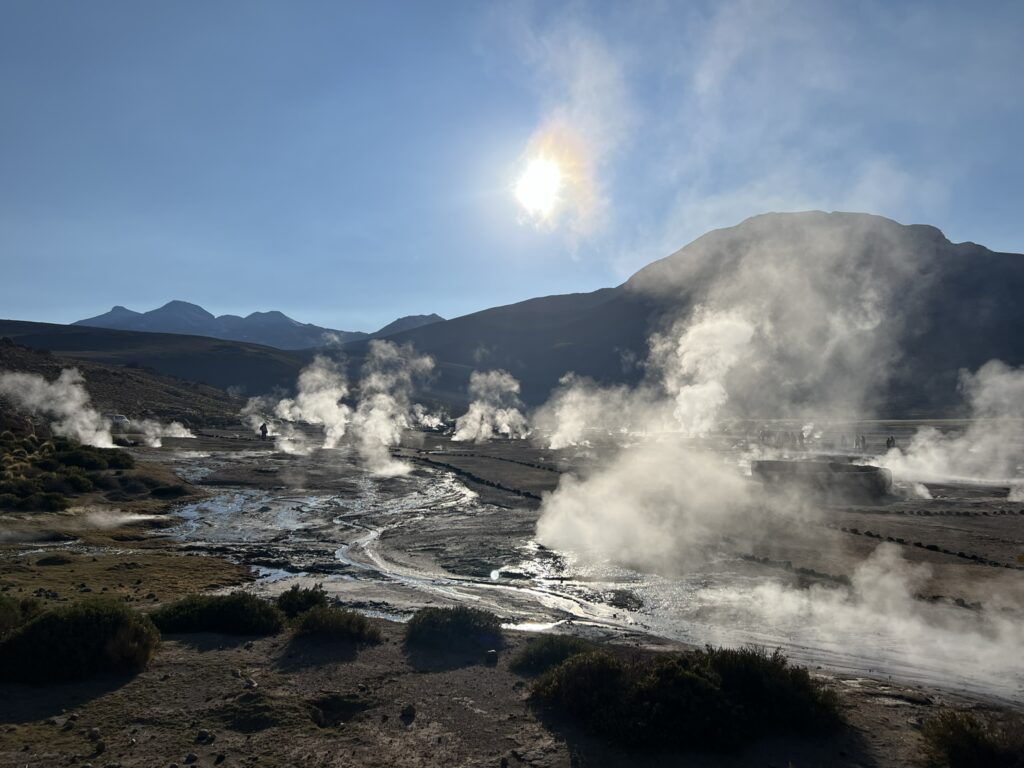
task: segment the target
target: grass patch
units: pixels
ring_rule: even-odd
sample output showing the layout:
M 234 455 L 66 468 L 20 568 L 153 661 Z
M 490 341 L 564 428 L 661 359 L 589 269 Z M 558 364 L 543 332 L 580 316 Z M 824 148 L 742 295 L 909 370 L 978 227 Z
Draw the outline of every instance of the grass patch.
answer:
M 32 434 L 19 438 L 9 433 L 9 438 L 0 441 L 0 508 L 5 509 L 32 512 L 62 511 L 70 505 L 67 497 L 89 492 L 94 489 L 94 478 L 109 469 L 120 470 L 134 467 L 134 461 L 129 453 L 115 449 L 104 449 L 80 445 L 65 438 L 43 440 Z
M 153 488 L 150 493 L 153 497 L 166 500 L 180 498 L 189 494 L 188 489 L 183 485 L 164 485 Z M 145 490 L 144 485 L 142 490 Z
M 529 641 L 513 658 L 510 664 L 512 670 L 520 674 L 540 674 L 557 666 L 572 656 L 595 650 L 595 645 L 580 638 L 569 635 L 542 635 Z
M 492 612 L 460 606 L 452 608 L 424 608 L 416 612 L 406 625 L 405 642 L 407 646 L 420 648 L 466 650 L 485 650 L 499 648 L 502 643 L 500 620 Z
M 91 600 L 42 612 L 13 631 L 0 645 L 0 677 L 9 680 L 33 683 L 60 682 L 113 673 L 135 673 L 145 668 L 155 652 L 160 640 L 160 634 L 149 618 L 117 602 L 102 600 Z
M 320 584 L 315 585 L 311 588 L 304 588 L 296 584 L 277 597 L 277 605 L 289 618 L 293 618 L 313 608 L 327 606 L 327 596 Z
M 0 594 L 0 639 L 4 638 L 11 632 L 26 623 L 41 611 L 42 607 L 40 601 L 34 598 L 16 598 L 6 595 Z
M 1024 719 L 1018 716 L 1007 722 L 999 723 L 989 721 L 971 713 L 945 710 L 924 723 L 922 730 L 928 756 L 932 764 L 954 768 L 973 768 L 978 765 L 990 768 L 1024 768 Z
M 238 592 L 227 595 L 191 595 L 157 610 L 150 615 L 154 623 L 163 633 L 180 633 L 213 632 L 238 635 L 272 635 L 281 631 L 285 623 L 284 614 L 273 604 L 247 593 Z
M 377 644 L 381 642 L 381 633 L 365 616 L 350 610 L 322 605 L 318 605 L 304 612 L 296 622 L 296 636 L 323 639 L 361 644 Z
M 826 733 L 841 724 L 836 695 L 811 677 L 805 669 L 790 666 L 780 651 L 770 654 L 761 649 L 709 649 L 683 654 L 641 656 L 628 660 L 607 651 L 577 652 L 536 679 L 531 693 L 534 703 L 554 714 L 577 722 L 586 729 L 613 742 L 632 747 L 720 750 L 737 748 L 763 736 L 779 734 L 814 735 Z

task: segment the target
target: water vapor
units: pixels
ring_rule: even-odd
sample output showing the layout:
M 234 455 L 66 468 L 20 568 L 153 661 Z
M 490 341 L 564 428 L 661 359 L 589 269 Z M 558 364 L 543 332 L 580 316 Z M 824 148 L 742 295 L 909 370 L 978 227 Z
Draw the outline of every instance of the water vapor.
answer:
M 943 432 L 934 427 L 926 427 L 918 430 L 904 449 L 895 448 L 878 458 L 879 463 L 890 469 L 897 478 L 912 482 L 960 480 L 978 482 L 1003 483 L 1010 485 L 1012 495 L 1018 495 L 1024 484 L 1024 368 L 1013 368 L 998 360 L 986 362 L 976 373 L 960 371 L 960 390 L 969 409 L 970 420 L 962 431 Z
M 430 413 L 422 405 L 410 402 L 416 383 L 434 370 L 432 357 L 417 354 L 410 344 L 401 346 L 389 341 L 374 340 L 370 342 L 358 385 L 354 390 L 350 387 L 342 362 L 320 355 L 299 373 L 296 396 L 278 399 L 271 396 L 251 398 L 241 412 L 242 419 L 254 432 L 265 422 L 276 449 L 289 454 L 307 455 L 318 448 L 325 449 L 351 447 L 364 465 L 374 474 L 392 476 L 409 472 L 408 464 L 391 458 L 390 449 L 399 444 L 403 430 L 415 425 L 437 427 L 441 422 L 440 417 Z M 323 437 L 318 446 L 297 425 L 302 423 L 319 426 Z
M 0 373 L 0 395 L 9 399 L 19 409 L 48 418 L 54 434 L 74 439 L 81 443 L 97 447 L 114 447 L 111 421 L 94 408 L 82 374 L 75 368 L 62 369 L 57 379 L 51 382 L 38 374 L 14 372 Z M 195 437 L 190 431 L 177 421 L 166 424 L 150 419 L 131 420 L 129 433 L 140 435 L 148 447 L 161 447 L 164 437 L 187 438 Z
M 429 356 L 417 354 L 410 343 L 401 346 L 389 341 L 374 340 L 370 342 L 369 352 L 362 369 L 358 404 L 353 416 L 353 427 L 355 448 L 363 463 L 375 474 L 386 476 L 405 474 L 411 469 L 408 464 L 391 458 L 390 448 L 399 444 L 403 430 L 412 426 L 413 418 L 411 399 L 415 382 L 433 371 L 434 361 Z
M 39 374 L 0 372 L 0 394 L 13 402 L 19 409 L 46 417 L 50 420 L 50 427 L 56 435 L 74 439 L 84 444 L 99 447 L 114 447 L 110 421 L 93 408 L 83 375 L 75 368 L 63 369 L 56 380 L 49 382 Z
M 456 420 L 456 430 L 452 440 L 460 441 L 484 442 L 496 436 L 501 436 L 515 439 L 524 437 L 530 432 L 527 421 L 521 410 L 522 404 L 519 398 L 520 382 L 505 370 L 492 370 L 484 372 L 474 371 L 471 375 L 468 389 L 471 402 L 467 412 Z

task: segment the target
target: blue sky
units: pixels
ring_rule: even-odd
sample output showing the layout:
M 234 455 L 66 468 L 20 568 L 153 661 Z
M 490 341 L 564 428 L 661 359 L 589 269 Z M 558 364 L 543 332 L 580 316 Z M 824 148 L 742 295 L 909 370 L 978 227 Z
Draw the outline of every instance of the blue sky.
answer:
M 67 322 L 122 304 L 143 311 L 175 298 L 198 302 L 217 314 L 279 309 L 298 319 L 345 330 L 371 330 L 402 314 L 437 312 L 449 317 L 526 298 L 613 285 L 707 231 L 769 210 L 859 210 L 941 227 L 953 241 L 973 240 L 997 250 L 1024 251 L 1022 127 L 1024 123 L 1024 3 L 754 1 L 590 3 L 378 2 L 77 2 L 6 0 L 0 7 L 0 317 Z M 552 217 L 540 223 L 524 214 L 512 193 L 516 179 L 539 147 L 570 154 L 578 172 Z

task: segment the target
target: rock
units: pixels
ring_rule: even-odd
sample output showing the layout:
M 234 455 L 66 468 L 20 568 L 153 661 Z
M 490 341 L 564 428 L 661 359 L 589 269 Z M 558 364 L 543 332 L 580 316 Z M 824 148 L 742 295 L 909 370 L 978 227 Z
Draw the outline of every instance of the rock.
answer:
M 250 689 L 254 689 L 259 685 L 253 678 L 249 677 L 245 679 L 245 687 Z
M 213 735 L 208 730 L 204 729 L 200 729 L 197 734 L 197 742 L 204 744 L 212 742 L 214 739 Z
M 496 649 L 492 649 L 487 651 L 486 658 L 486 663 L 489 665 L 496 665 L 498 660 L 498 653 Z
M 87 738 L 93 741 L 98 741 L 101 735 L 99 728 L 94 727 L 87 730 Z
M 416 709 L 413 703 L 409 703 L 402 707 L 400 714 L 400 719 L 407 725 L 411 723 L 416 717 Z
M 242 678 L 243 674 L 241 669 L 232 669 L 232 676 L 236 678 Z
M 219 753 L 216 757 L 214 761 L 214 765 L 219 765 L 224 762 L 227 756 L 223 753 Z
M 194 753 L 189 753 L 184 759 L 185 764 L 195 764 L 198 760 L 198 756 Z

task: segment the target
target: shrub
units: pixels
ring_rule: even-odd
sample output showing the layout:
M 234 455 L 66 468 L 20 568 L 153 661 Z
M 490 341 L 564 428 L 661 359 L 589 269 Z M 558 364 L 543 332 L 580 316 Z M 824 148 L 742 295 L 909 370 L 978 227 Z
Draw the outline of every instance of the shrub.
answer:
M 18 599 L 0 593 L 0 638 L 4 637 L 12 631 L 25 623 L 41 611 L 41 604 L 36 598 L 26 598 Z
M 108 463 L 106 459 L 95 452 L 84 447 L 81 447 L 69 450 L 61 451 L 54 455 L 54 459 L 66 466 L 70 466 L 79 467 L 86 470 L 103 470 L 108 468 Z
M 531 697 L 536 704 L 576 721 L 594 733 L 621 744 L 694 749 L 724 749 L 740 746 L 766 734 L 786 733 L 821 734 L 840 723 L 835 697 L 801 669 L 791 668 L 782 654 L 753 649 L 734 651 L 710 649 L 693 653 L 636 657 L 628 661 L 605 651 L 577 652 L 539 677 L 534 684 Z
M 290 618 L 294 618 L 300 614 L 315 607 L 327 605 L 327 597 L 321 585 L 318 584 L 311 588 L 304 588 L 296 584 L 278 596 L 276 605 Z
M 924 723 L 922 730 L 927 752 L 933 764 L 944 765 L 950 768 L 972 768 L 977 765 L 989 768 L 1021 768 L 1024 764 L 1024 722 L 1019 718 L 1008 724 L 994 724 L 970 713 L 946 710 Z
M 108 673 L 135 673 L 146 667 L 155 652 L 160 638 L 159 633 L 149 618 L 133 611 L 122 604 L 110 601 L 93 600 L 43 612 L 13 632 L 0 645 L 0 676 L 6 679 L 32 683 L 67 681 Z
M 68 501 L 61 493 L 46 492 L 48 493 L 36 493 L 30 496 L 20 499 L 16 504 L 16 508 L 21 511 L 61 511 L 65 509 L 70 505 Z
M 457 650 L 487 650 L 500 646 L 502 642 L 500 620 L 493 613 L 483 610 L 459 606 L 452 608 L 424 608 L 416 612 L 406 626 L 405 641 L 407 645 L 434 648 L 449 648 Z
M 108 468 L 113 469 L 131 469 L 135 467 L 135 461 L 131 454 L 125 451 L 115 448 L 108 449 L 97 449 L 101 456 L 106 462 Z
M 790 667 L 784 653 L 777 649 L 771 655 L 763 648 L 751 647 L 739 649 L 713 648 L 709 646 L 698 657 L 703 657 L 711 671 L 718 677 L 722 691 L 742 708 L 748 717 L 750 730 L 769 731 L 776 727 L 794 726 L 799 730 L 813 733 L 837 725 L 839 718 L 838 700 L 834 692 L 812 678 L 806 668 Z
M 355 643 L 376 644 L 382 641 L 380 632 L 365 616 L 350 610 L 319 605 L 308 610 L 299 618 L 296 628 L 296 636 L 313 637 Z
M 181 498 L 190 492 L 182 485 L 164 485 L 153 488 L 149 493 L 153 496 L 162 499 L 170 499 Z
M 580 638 L 568 635 L 543 635 L 531 640 L 512 659 L 510 666 L 513 671 L 522 674 L 540 674 L 560 664 L 572 656 L 594 650 L 594 645 Z
M 218 632 L 226 634 L 249 635 L 268 635 L 280 632 L 285 622 L 283 614 L 275 606 L 248 593 L 239 592 L 227 595 L 191 595 L 157 610 L 151 616 L 154 623 L 163 633 Z

